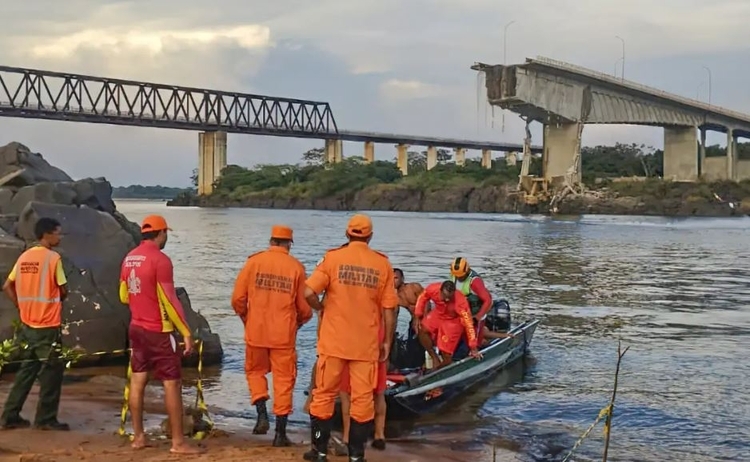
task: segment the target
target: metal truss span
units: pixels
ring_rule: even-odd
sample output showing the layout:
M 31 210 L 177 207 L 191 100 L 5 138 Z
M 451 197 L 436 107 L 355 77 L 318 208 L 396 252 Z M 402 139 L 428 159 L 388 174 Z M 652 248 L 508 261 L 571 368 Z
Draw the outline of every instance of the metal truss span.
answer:
M 20 68 L 0 66 L 0 116 L 178 129 L 310 138 L 334 137 L 339 133 L 329 103 L 167 85 Z

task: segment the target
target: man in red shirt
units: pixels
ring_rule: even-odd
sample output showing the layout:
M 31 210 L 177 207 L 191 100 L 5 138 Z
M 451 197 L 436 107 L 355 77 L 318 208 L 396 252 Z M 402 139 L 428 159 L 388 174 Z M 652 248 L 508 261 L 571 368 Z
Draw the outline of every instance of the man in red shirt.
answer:
M 465 331 L 468 341 L 471 356 L 481 360 L 481 354 L 477 351 L 478 341 L 473 324 L 469 304 L 465 296 L 456 290 L 455 284 L 451 281 L 430 284 L 420 295 L 415 306 L 414 327 L 418 332 L 420 342 L 431 357 L 435 368 L 444 367 L 452 362 L 452 357 Z M 425 317 L 425 312 L 428 302 L 432 302 L 433 308 Z M 440 357 L 435 352 L 434 346 L 438 347 Z
M 171 427 L 172 441 L 170 452 L 180 454 L 196 454 L 203 451 L 188 444 L 184 439 L 182 422 L 183 412 L 181 384 L 181 354 L 173 332 L 176 328 L 182 336 L 185 344 L 184 354 L 188 355 L 192 351 L 193 339 L 174 286 L 172 261 L 161 250 L 166 246 L 169 228 L 164 218 L 157 215 L 145 217 L 141 226 L 142 242 L 127 255 L 122 264 L 119 293 L 121 302 L 130 306 L 131 320 L 129 328 L 129 342 L 131 349 L 131 377 L 129 402 L 134 433 L 133 448 L 140 449 L 148 445 L 143 426 L 143 399 L 149 371 L 153 371 L 154 378 L 163 382 L 165 393 L 165 403 Z
M 461 257 L 457 257 L 450 263 L 451 279 L 456 285 L 456 289 L 464 295 L 468 300 L 474 322 L 474 326 L 479 338 L 478 344 L 482 344 L 485 331 L 484 320 L 492 307 L 493 303 L 492 297 L 485 285 L 481 276 L 469 266 L 467 259 Z

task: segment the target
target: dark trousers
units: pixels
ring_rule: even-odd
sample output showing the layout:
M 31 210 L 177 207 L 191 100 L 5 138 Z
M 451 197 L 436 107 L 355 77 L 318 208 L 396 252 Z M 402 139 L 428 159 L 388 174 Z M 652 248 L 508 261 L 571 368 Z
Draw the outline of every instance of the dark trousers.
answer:
M 23 361 L 17 371 L 13 385 L 6 402 L 2 416 L 2 422 L 7 423 L 20 420 L 20 412 L 37 377 L 40 383 L 39 399 L 34 422 L 37 426 L 56 422 L 61 394 L 61 390 L 65 366 L 63 361 L 59 357 L 61 338 L 60 328 L 33 328 L 23 325 L 18 333 L 17 340 L 21 346 L 19 360 Z M 24 343 L 27 347 L 23 348 Z

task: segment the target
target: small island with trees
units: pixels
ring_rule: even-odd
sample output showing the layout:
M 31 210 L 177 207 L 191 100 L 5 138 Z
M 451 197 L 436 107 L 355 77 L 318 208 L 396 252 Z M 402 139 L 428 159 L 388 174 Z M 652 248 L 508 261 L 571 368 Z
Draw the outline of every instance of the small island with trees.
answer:
M 403 176 L 394 161 L 377 161 L 367 164 L 362 157 L 348 157 L 335 164 L 325 164 L 323 149 L 312 149 L 303 154 L 299 164 L 259 165 L 251 169 L 231 164 L 225 168 L 211 195 L 197 196 L 193 190 L 183 192 L 168 202 L 169 206 L 234 207 L 298 209 L 498 213 L 550 213 L 548 204 L 526 205 L 519 194 L 518 185 L 521 163 L 497 159 L 490 169 L 483 168 L 478 160 L 468 159 L 463 167 L 454 164 L 451 151 L 438 150 L 438 166 L 428 171 L 426 167 L 426 152 L 409 152 L 408 176 Z M 688 182 L 674 182 L 662 179 L 663 152 L 639 144 L 582 147 L 582 177 L 587 194 L 569 196 L 556 206 L 555 212 L 561 214 L 613 214 L 681 216 L 729 216 L 750 214 L 750 181 Z M 541 158 L 533 158 L 529 174 L 541 175 Z M 724 149 L 716 145 L 707 148 L 707 156 L 725 155 Z M 740 146 L 740 158 L 750 157 L 750 143 Z

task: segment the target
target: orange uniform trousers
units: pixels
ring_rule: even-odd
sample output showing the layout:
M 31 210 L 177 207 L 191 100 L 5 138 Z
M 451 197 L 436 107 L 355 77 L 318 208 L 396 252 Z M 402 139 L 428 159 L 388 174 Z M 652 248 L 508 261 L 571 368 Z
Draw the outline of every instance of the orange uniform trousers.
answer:
M 292 411 L 293 393 L 297 372 L 297 357 L 295 348 L 263 348 L 246 346 L 246 354 L 245 369 L 252 405 L 261 400 L 269 400 L 268 384 L 266 376 L 270 371 L 273 375 L 273 413 L 278 416 L 289 415 Z
M 373 420 L 375 415 L 374 400 L 374 392 L 377 382 L 377 361 L 354 361 L 320 354 L 318 358 L 316 369 L 316 380 L 315 387 L 312 391 L 312 400 L 310 406 L 310 414 L 314 417 L 324 420 L 330 419 L 333 415 L 335 407 L 335 401 L 339 394 L 345 367 L 348 366 L 351 386 L 351 403 L 350 414 L 351 418 L 360 423 L 365 423 Z

